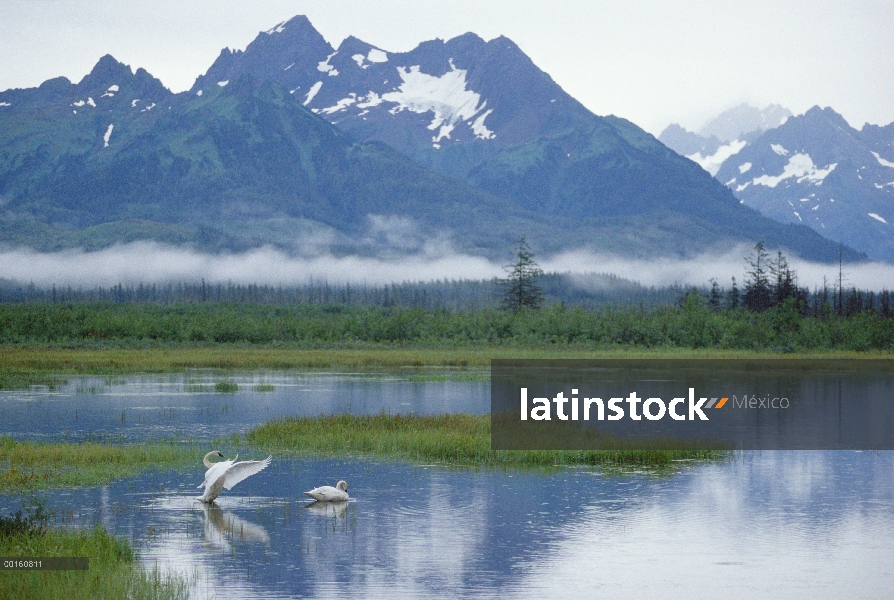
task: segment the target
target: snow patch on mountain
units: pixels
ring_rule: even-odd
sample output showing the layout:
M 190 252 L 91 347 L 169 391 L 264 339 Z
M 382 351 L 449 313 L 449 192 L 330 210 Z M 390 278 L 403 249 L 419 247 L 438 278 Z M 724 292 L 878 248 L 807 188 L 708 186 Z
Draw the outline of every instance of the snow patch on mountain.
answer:
M 318 81 L 311 87 L 307 94 L 303 105 L 306 106 L 310 103 L 319 91 L 323 84 L 323 81 Z
M 753 166 L 751 162 L 746 162 L 744 163 L 738 167 L 740 174 L 743 174 L 750 170 L 752 166 Z
M 782 156 L 786 156 L 790 153 L 784 147 L 778 144 L 771 144 L 771 148 L 775 154 Z
M 823 180 L 835 169 L 838 163 L 833 163 L 822 170 L 816 166 L 808 154 L 801 153 L 797 153 L 790 158 L 782 173 L 777 176 L 764 175 L 752 180 L 753 185 L 763 185 L 769 187 L 774 188 L 781 182 L 790 178 L 796 178 L 797 183 L 801 183 L 807 181 L 821 186 Z
M 713 176 L 715 176 L 724 162 L 730 157 L 741 151 L 747 145 L 746 141 L 735 140 L 719 147 L 714 154 L 708 156 L 704 156 L 699 152 L 686 157 L 694 161 Z
M 881 222 L 882 223 L 887 224 L 887 221 L 876 213 L 871 213 L 872 212 L 868 213 L 869 218 L 870 217 Z
M 365 63 L 382 63 L 388 61 L 387 53 L 377 48 L 371 48 L 366 55 L 360 53 L 352 55 L 351 58 L 356 62 L 358 66 L 364 69 L 368 68 L 370 65 Z
M 433 112 L 434 116 L 427 128 L 431 130 L 439 129 L 438 135 L 432 138 L 432 142 L 438 142 L 445 137 L 450 140 L 450 134 L 457 123 L 463 121 L 467 122 L 479 115 L 470 126 L 474 134 L 481 139 L 493 139 L 494 133 L 485 126 L 484 121 L 491 111 L 478 115 L 486 107 L 486 101 L 481 102 L 481 95 L 466 88 L 466 71 L 455 67 L 450 60 L 451 70 L 439 77 L 420 72 L 420 66 L 402 67 L 397 68 L 403 83 L 394 91 L 382 94 L 382 100 L 397 104 L 389 111 L 394 114 L 406 110 L 417 113 Z
M 495 134 L 489 130 L 487 128 L 484 124 L 486 117 L 492 113 L 494 109 L 489 109 L 478 117 L 471 125 L 472 130 L 478 139 L 491 139 L 495 137 Z
M 339 100 L 335 105 L 322 109 L 318 112 L 325 114 L 330 114 L 347 109 L 348 107 L 357 102 L 357 97 L 355 93 L 351 93 L 348 97 Z
M 7 102 L 0 102 L 0 107 L 6 107 L 11 106 L 11 104 Z
M 278 24 L 278 25 L 271 29 L 264 32 L 265 33 L 269 35 L 273 35 L 275 33 L 282 33 L 284 30 L 284 26 L 286 22 L 282 22 Z
M 224 87 L 229 84 L 229 80 L 225 80 L 223 81 L 216 82 L 219 87 Z
M 387 53 L 379 49 L 375 48 L 371 48 L 367 55 L 366 60 L 372 63 L 378 63 L 387 62 L 388 58 Z
M 880 165 L 891 168 L 894 168 L 894 162 L 888 161 L 882 158 L 881 158 L 879 154 L 873 151 L 874 152 L 871 152 L 876 159 Z
M 363 102 L 358 102 L 357 107 L 362 108 L 368 108 L 377 106 L 384 101 L 381 96 L 371 90 L 366 97 L 366 100 Z
M 104 147 L 108 147 L 109 146 L 109 142 L 114 126 L 114 124 L 110 124 L 107 129 L 103 137 L 104 141 Z
M 337 51 L 327 56 L 326 61 L 320 61 L 317 66 L 318 71 L 326 73 L 330 76 L 337 76 L 339 73 L 337 69 L 332 65 L 328 62 L 338 53 Z

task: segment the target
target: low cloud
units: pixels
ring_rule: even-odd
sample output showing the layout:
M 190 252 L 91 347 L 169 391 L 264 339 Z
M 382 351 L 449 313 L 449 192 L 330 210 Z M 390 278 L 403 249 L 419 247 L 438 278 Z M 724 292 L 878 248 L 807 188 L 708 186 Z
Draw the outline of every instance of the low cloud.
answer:
M 723 254 L 706 254 L 691 258 L 659 257 L 650 260 L 636 259 L 579 251 L 563 253 L 541 261 L 541 266 L 545 271 L 613 273 L 623 278 L 634 280 L 646 286 L 664 287 L 676 284 L 690 286 L 707 286 L 712 278 L 716 279 L 720 287 L 730 288 L 732 276 L 736 278 L 737 284 L 742 289 L 749 267 L 745 259 L 752 254 L 752 247 L 743 245 L 732 248 Z M 894 265 L 880 262 L 844 264 L 842 268 L 844 287 L 878 291 L 885 289 L 894 289 Z M 789 267 L 796 272 L 798 285 L 812 289 L 822 288 L 824 284 L 831 288 L 838 284 L 838 264 L 818 263 L 802 260 L 796 257 L 788 257 Z
M 506 276 L 502 264 L 484 258 L 452 252 L 446 244 L 436 251 L 431 247 L 414 255 L 395 258 L 373 258 L 354 255 L 340 256 L 325 254 L 312 257 L 296 257 L 271 247 L 265 247 L 238 254 L 210 254 L 148 242 L 137 242 L 96 251 L 70 250 L 48 253 L 19 249 L 0 252 L 0 277 L 43 287 L 54 285 L 86 288 L 124 284 L 181 282 L 248 283 L 286 286 L 318 281 L 378 284 L 409 281 L 428 281 L 440 279 L 487 279 Z M 658 258 L 650 260 L 632 259 L 583 251 L 567 252 L 548 257 L 535 257 L 545 271 L 581 273 L 608 273 L 649 286 L 688 285 L 707 286 L 712 277 L 723 287 L 729 287 L 733 275 L 742 288 L 747 267 L 744 257 L 750 253 L 750 247 L 733 248 L 724 255 L 704 255 L 690 259 Z M 844 285 L 868 290 L 894 289 L 894 265 L 883 263 L 844 264 Z M 838 265 L 807 262 L 790 257 L 790 266 L 797 272 L 799 284 L 811 288 L 822 287 L 824 276 L 830 289 L 838 280 Z

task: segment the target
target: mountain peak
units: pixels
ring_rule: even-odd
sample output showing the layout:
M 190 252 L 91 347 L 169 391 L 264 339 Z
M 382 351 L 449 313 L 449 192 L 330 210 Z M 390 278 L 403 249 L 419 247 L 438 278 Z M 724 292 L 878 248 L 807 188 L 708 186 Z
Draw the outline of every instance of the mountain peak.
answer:
M 725 111 L 709 122 L 702 128 L 699 134 L 705 137 L 713 136 L 724 142 L 729 142 L 757 132 L 775 128 L 784 123 L 792 114 L 789 110 L 779 105 L 773 104 L 762 110 L 744 103 Z
M 129 80 L 133 77 L 133 73 L 130 67 L 118 61 L 111 54 L 106 54 L 100 58 L 89 74 L 84 77 L 77 85 L 87 89 L 98 87 L 107 86 Z
M 318 64 L 334 52 L 333 48 L 313 26 L 305 15 L 298 15 L 266 31 L 260 32 L 244 51 L 231 51 L 225 48 L 206 73 L 198 78 L 191 89 L 194 93 L 211 85 L 235 78 L 238 73 L 249 72 L 257 76 L 259 80 L 273 79 L 279 81 L 291 89 L 302 74 L 314 73 Z M 293 69 L 284 78 L 282 74 L 289 69 Z
M 834 124 L 840 126 L 850 128 L 849 124 L 843 116 L 830 107 L 821 108 L 817 105 L 810 109 L 803 115 L 805 119 L 812 120 L 816 120 L 820 119 Z
M 263 33 L 271 35 L 278 33 L 282 33 L 287 30 L 292 34 L 296 31 L 306 31 L 311 30 L 316 33 L 316 29 L 315 29 L 306 15 L 296 15 L 290 19 L 279 24 Z

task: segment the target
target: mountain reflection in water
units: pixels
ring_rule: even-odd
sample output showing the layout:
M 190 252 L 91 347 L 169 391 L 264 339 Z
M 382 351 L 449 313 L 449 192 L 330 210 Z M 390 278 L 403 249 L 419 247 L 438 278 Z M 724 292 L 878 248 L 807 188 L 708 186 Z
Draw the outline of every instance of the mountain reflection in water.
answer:
M 555 596 L 730 598 L 880 598 L 894 586 L 894 452 L 786 452 L 740 453 L 723 462 L 686 464 L 673 473 L 604 474 L 590 468 L 559 469 L 548 472 L 465 469 L 358 460 L 278 459 L 263 474 L 242 483 L 245 487 L 208 507 L 195 500 L 194 484 L 201 471 L 146 475 L 95 489 L 49 492 L 49 507 L 74 509 L 74 522 L 88 525 L 96 521 L 133 541 L 144 564 L 194 576 L 194 597 L 234 598 L 436 596 L 532 597 Z M 352 501 L 339 505 L 308 505 L 301 492 L 312 482 L 331 479 L 334 473 L 351 481 Z M 14 499 L 2 498 L 3 505 L 15 507 Z

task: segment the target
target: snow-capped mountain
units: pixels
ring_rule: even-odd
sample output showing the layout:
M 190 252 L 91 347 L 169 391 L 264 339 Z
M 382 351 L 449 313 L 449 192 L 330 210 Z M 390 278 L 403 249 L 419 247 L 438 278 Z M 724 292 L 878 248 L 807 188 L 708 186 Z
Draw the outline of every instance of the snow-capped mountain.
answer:
M 792 114 L 789 110 L 779 105 L 773 104 L 762 110 L 744 103 L 722 113 L 704 125 L 698 133 L 690 132 L 678 124 L 671 124 L 660 134 L 659 140 L 673 150 L 697 163 L 714 176 L 724 161 L 741 150 L 751 141 L 767 130 L 777 127 L 785 122 Z
M 839 253 L 836 245 L 803 225 L 777 222 L 740 203 L 724 185 L 626 119 L 594 115 L 565 92 L 512 42 L 503 36 L 487 42 L 473 34 L 425 42 L 407 53 L 392 53 L 349 36 L 335 49 L 301 16 L 259 34 L 244 51 L 225 50 L 189 92 L 173 95 L 145 71 L 131 69 L 107 56 L 77 85 L 60 78 L 33 89 L 0 92 L 0 244 L 18 244 L 41 248 L 100 247 L 124 240 L 153 239 L 214 249 L 238 250 L 270 244 L 302 253 L 307 239 L 322 239 L 340 251 L 373 251 L 384 222 L 400 230 L 399 240 L 446 240 L 465 251 L 500 254 L 521 234 L 548 253 L 575 248 L 642 256 L 692 254 L 762 241 L 814 260 L 832 260 Z M 845 258 L 859 258 L 848 248 Z
M 883 127 L 866 125 L 861 132 L 851 127 L 842 116 L 829 108 L 814 107 L 803 115 L 789 119 L 786 123 L 761 135 L 723 163 L 716 175 L 744 203 L 781 222 L 806 224 L 825 236 L 866 252 L 872 258 L 894 261 L 894 124 Z
M 407 53 L 392 53 L 349 36 L 334 50 L 302 15 L 260 34 L 244 51 L 224 50 L 205 75 L 198 78 L 191 91 L 196 93 L 242 72 L 281 83 L 306 107 L 332 123 L 364 139 L 378 139 L 414 157 L 472 140 L 482 140 L 497 148 L 517 144 L 568 125 L 570 120 L 593 116 L 534 65 L 512 41 L 502 36 L 487 42 L 471 32 L 448 41 L 436 40 L 425 42 Z
M 777 230 L 741 207 L 729 192 L 632 123 L 619 118 L 595 116 L 537 67 L 514 42 L 502 36 L 487 42 L 471 32 L 450 40 L 428 40 L 408 52 L 394 53 L 349 36 L 336 49 L 327 43 L 304 16 L 299 16 L 263 32 L 243 51 L 224 50 L 205 75 L 199 77 L 189 93 L 195 96 L 243 74 L 274 81 L 285 87 L 296 101 L 357 140 L 386 143 L 419 163 L 539 214 L 578 219 L 600 218 L 608 229 L 599 242 L 615 248 L 618 231 L 641 231 L 643 235 L 622 234 L 636 246 L 639 239 L 661 240 L 662 247 L 677 245 L 673 238 L 699 230 L 708 223 L 714 232 L 686 246 L 687 250 L 709 247 L 716 227 L 737 237 L 766 238 L 773 245 L 787 245 L 783 238 L 801 236 Z M 622 220 L 609 227 L 608 217 Z

